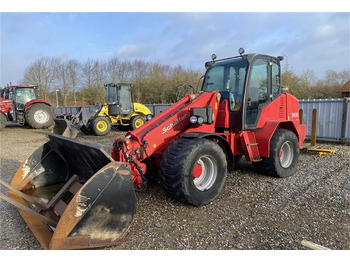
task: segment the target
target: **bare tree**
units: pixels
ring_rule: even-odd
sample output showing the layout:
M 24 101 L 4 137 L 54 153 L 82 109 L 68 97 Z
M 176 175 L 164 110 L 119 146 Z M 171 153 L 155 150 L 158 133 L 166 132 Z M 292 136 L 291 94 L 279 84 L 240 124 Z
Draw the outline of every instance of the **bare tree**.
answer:
M 109 82 L 116 83 L 128 82 L 133 81 L 138 78 L 141 73 L 141 75 L 145 72 L 144 68 L 148 65 L 145 62 L 137 60 L 133 62 L 127 61 L 121 61 L 117 58 L 113 58 L 109 60 L 108 60 L 106 68 Z
M 80 83 L 82 73 L 81 71 L 82 67 L 79 61 L 72 59 L 67 62 L 66 67 L 67 67 L 68 83 L 73 94 L 74 105 L 75 104 L 76 106 L 76 100 L 77 102 L 76 95 L 77 89 Z
M 85 86 L 92 86 L 93 84 L 93 61 L 90 59 L 88 59 L 82 66 L 82 71 L 83 81 L 82 85 Z
M 107 81 L 106 72 L 106 65 L 105 63 L 98 60 L 93 60 L 89 58 L 83 65 L 82 68 L 82 74 L 83 80 L 85 80 L 82 86 L 83 86 L 84 90 L 91 90 L 91 88 L 95 89 L 97 90 L 96 94 L 100 94 L 99 97 L 96 97 L 96 102 L 101 100 L 102 99 L 101 94 L 104 94 L 104 90 L 103 86 L 106 81 Z M 82 98 L 83 101 L 85 101 L 85 94 L 86 93 L 82 92 L 83 97 Z
M 106 63 L 102 61 L 98 60 L 95 60 L 93 64 L 94 83 L 94 85 L 98 87 L 102 87 L 106 82 L 107 81 L 106 72 Z
M 338 91 L 349 79 L 350 72 L 347 70 L 342 71 L 338 73 L 333 70 L 329 70 L 326 72 L 326 76 L 324 80 L 322 80 L 318 81 L 314 89 L 314 97 L 312 98 L 331 98 L 340 97 L 341 95 Z
M 63 103 L 66 107 L 67 103 L 67 99 L 69 94 L 68 77 L 68 70 L 67 63 L 63 63 L 65 62 L 58 64 L 58 71 L 57 78 L 59 83 L 61 94 L 61 95 L 63 98 Z
M 117 68 L 116 71 L 117 75 L 116 76 L 118 80 L 118 82 L 122 82 L 124 83 L 133 81 L 131 79 L 131 72 L 132 68 L 131 63 L 130 61 L 123 61 L 119 63 Z
M 150 68 L 150 63 L 145 62 L 140 60 L 135 60 L 133 61 L 132 61 L 129 67 L 130 67 L 130 75 L 131 79 L 138 81 L 147 77 L 149 68 Z
M 102 86 L 106 80 L 106 64 L 98 60 L 93 60 L 89 58 L 83 65 L 82 68 L 82 73 L 85 81 L 84 81 L 83 85 L 86 86 Z
M 116 83 L 119 81 L 118 76 L 118 71 L 120 62 L 118 58 L 112 58 L 108 60 L 107 65 L 107 81 L 110 83 Z
M 142 87 L 142 82 L 143 82 L 147 81 L 149 68 L 150 68 L 150 63 L 145 62 L 140 60 L 135 60 L 131 63 L 130 68 L 130 79 L 129 81 L 134 84 L 133 87 L 133 94 L 135 101 L 141 101 L 142 97 L 142 93 L 140 89 L 141 85 Z
M 41 89 L 40 90 L 41 96 L 46 100 L 50 91 L 54 83 L 57 78 L 57 74 L 58 70 L 57 70 L 59 63 L 59 59 L 55 57 L 44 57 L 37 60 L 27 67 L 24 74 L 23 83 L 27 84 L 40 85 Z
M 77 98 L 87 102 L 92 103 L 104 101 L 105 97 L 105 92 L 103 85 L 110 82 L 117 83 L 123 82 L 133 84 L 133 90 L 135 101 L 143 103 L 167 103 L 176 101 L 176 91 L 178 86 L 186 83 L 190 84 L 199 90 L 200 81 L 198 81 L 203 72 L 198 70 L 186 69 L 181 66 L 172 67 L 172 66 L 138 60 L 128 61 L 121 61 L 117 58 L 112 58 L 107 61 L 102 60 L 88 59 L 83 63 L 77 60 L 73 60 L 63 63 L 57 58 L 47 57 L 43 57 L 30 64 L 25 71 L 22 84 L 33 84 L 41 86 L 40 95 L 45 99 L 49 99 L 54 100 L 54 92 L 52 93 L 54 87 L 59 86 L 61 90 L 60 94 L 63 99 L 63 104 L 68 104 L 69 100 L 69 96 L 72 92 L 75 103 L 77 105 Z M 318 81 L 313 70 L 309 69 L 298 76 L 294 71 L 286 62 L 282 72 L 282 84 L 289 87 L 290 92 L 299 99 L 312 98 L 332 98 L 341 96 L 338 92 L 339 88 L 349 79 L 349 70 L 345 70 L 341 72 L 336 72 L 332 70 L 327 71 L 324 79 Z

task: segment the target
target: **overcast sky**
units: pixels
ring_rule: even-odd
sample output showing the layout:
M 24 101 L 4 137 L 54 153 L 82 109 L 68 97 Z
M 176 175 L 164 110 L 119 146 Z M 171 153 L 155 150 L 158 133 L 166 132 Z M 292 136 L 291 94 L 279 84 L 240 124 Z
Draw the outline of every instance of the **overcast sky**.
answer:
M 311 68 L 319 79 L 323 78 L 326 71 L 330 69 L 338 72 L 350 69 L 349 37 L 350 12 L 315 13 L 295 12 L 291 13 L 269 12 L 256 13 L 238 12 L 213 13 L 205 12 L 182 12 L 172 13 L 166 12 L 146 13 L 124 12 L 101 13 L 87 12 L 78 13 L 56 12 L 10 12 L 12 13 L 1 13 L 1 87 L 11 82 L 15 84 L 22 79 L 25 68 L 36 60 L 46 56 L 60 57 L 64 60 L 75 59 L 84 62 L 87 58 L 106 59 L 117 57 L 123 60 L 138 59 L 172 65 L 181 65 L 186 68 L 204 69 L 204 62 L 210 59 L 212 52 L 219 58 L 237 55 L 238 48 L 243 46 L 247 53 L 263 53 L 277 56 L 282 54 L 297 74 Z

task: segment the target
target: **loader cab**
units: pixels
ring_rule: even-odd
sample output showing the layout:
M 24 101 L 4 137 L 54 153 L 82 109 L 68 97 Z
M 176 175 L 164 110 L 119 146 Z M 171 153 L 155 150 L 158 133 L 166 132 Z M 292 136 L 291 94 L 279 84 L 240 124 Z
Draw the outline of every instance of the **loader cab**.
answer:
M 111 84 L 113 83 L 105 85 L 106 89 L 106 98 L 108 106 L 108 109 L 109 115 L 115 116 L 118 115 L 125 115 L 129 114 L 133 111 L 133 107 L 131 95 L 131 85 L 129 84 Z
M 219 91 L 221 95 L 221 102 L 227 99 L 230 113 L 229 122 L 230 129 L 236 129 L 240 130 L 256 128 L 261 110 L 273 100 L 280 95 L 280 61 L 284 58 L 280 57 L 277 58 L 265 55 L 257 54 L 253 54 L 243 55 L 243 52 L 240 56 L 218 60 L 214 59 L 206 64 L 207 69 L 203 83 L 202 90 L 208 92 Z
M 39 97 L 38 96 L 34 87 L 18 87 L 16 88 L 12 88 L 11 93 L 12 91 L 12 94 L 13 100 L 16 106 L 16 110 L 19 111 L 23 111 L 24 109 L 25 104 L 30 101 L 35 100 Z

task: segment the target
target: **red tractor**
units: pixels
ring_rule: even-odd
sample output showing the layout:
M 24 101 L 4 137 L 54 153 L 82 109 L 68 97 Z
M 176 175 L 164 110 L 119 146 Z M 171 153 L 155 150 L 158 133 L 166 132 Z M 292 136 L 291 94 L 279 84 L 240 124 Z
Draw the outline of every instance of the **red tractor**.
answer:
M 241 48 L 239 56 L 217 60 L 213 54 L 212 60 L 206 63 L 206 71 L 200 92 L 186 95 L 176 103 L 134 131 L 130 131 L 123 137 L 115 137 L 111 157 L 99 147 L 55 134 L 48 134 L 49 141 L 33 153 L 18 170 L 11 183 L 11 200 L 15 199 L 24 205 L 16 204 L 21 214 L 44 248 L 59 249 L 89 248 L 117 244 L 125 237 L 136 209 L 135 190 L 146 190 L 148 171 L 158 171 L 159 179 L 164 189 L 169 195 L 182 202 L 198 206 L 207 204 L 217 197 L 224 185 L 228 168 L 234 168 L 236 160 L 243 155 L 255 168 L 278 177 L 287 177 L 295 174 L 298 162 L 300 148 L 305 138 L 306 126 L 299 123 L 299 101 L 280 86 L 280 61 L 284 58 L 258 54 L 246 54 Z
M 27 124 L 31 127 L 35 129 L 41 129 L 51 127 L 54 123 L 54 114 L 53 110 L 48 102 L 44 100 L 38 98 L 36 90 L 39 86 L 29 85 L 18 85 L 14 86 L 8 86 L 1 90 L 0 97 L 0 130 L 4 128 L 7 122 L 12 122 L 17 123 L 23 125 Z

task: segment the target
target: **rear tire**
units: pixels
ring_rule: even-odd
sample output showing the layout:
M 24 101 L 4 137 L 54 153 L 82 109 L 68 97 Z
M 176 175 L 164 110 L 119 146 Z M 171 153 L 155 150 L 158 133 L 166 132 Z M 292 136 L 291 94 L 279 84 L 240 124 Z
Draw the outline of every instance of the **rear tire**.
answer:
M 210 140 L 202 139 L 180 139 L 173 142 L 168 148 L 162 159 L 160 173 L 160 181 L 166 192 L 181 202 L 197 205 L 204 205 L 209 203 L 218 195 L 222 188 L 226 179 L 227 169 L 227 164 L 226 157 L 221 147 L 216 143 Z
M 109 133 L 111 129 L 111 125 L 108 119 L 104 117 L 96 117 L 92 122 L 92 128 L 91 126 L 93 133 L 97 136 L 103 136 Z
M 52 107 L 46 104 L 40 103 L 36 103 L 27 108 L 26 112 L 25 113 L 25 119 L 29 126 L 34 129 L 45 129 L 51 127 L 54 123 L 54 113 Z
M 7 120 L 5 115 L 4 114 L 0 112 L 0 130 L 2 130 L 6 125 Z
M 133 130 L 134 130 L 140 127 L 145 123 L 145 119 L 142 116 L 138 115 L 139 116 L 135 116 L 130 119 L 130 129 Z
M 270 147 L 270 157 L 267 161 L 271 168 L 272 174 L 279 177 L 284 178 L 292 175 L 295 173 L 299 158 L 299 145 L 298 140 L 296 136 L 292 131 L 283 129 L 277 129 L 271 140 Z

